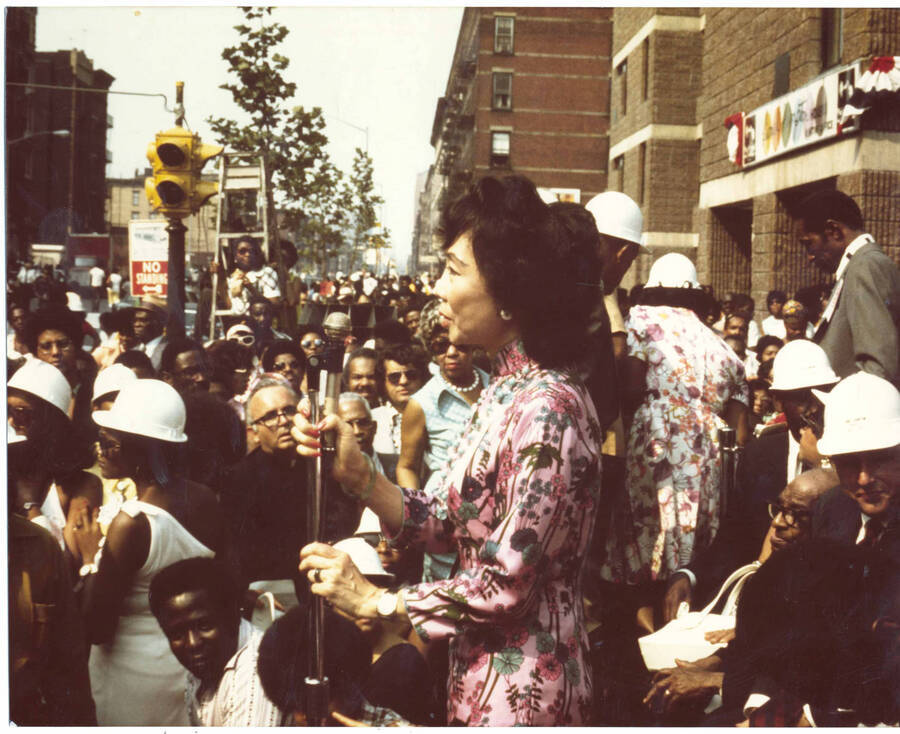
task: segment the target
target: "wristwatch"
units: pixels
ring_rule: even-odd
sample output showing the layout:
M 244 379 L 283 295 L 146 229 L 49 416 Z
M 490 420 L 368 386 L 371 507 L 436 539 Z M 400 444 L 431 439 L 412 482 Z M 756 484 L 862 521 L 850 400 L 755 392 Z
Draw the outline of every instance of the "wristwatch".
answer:
M 376 604 L 376 610 L 380 618 L 391 618 L 395 615 L 398 599 L 398 594 L 387 591 L 384 591 L 379 598 Z

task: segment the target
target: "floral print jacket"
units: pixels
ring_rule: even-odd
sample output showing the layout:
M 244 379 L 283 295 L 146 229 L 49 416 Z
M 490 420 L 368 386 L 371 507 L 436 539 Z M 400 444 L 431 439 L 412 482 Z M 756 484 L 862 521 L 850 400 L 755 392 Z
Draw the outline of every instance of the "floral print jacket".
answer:
M 405 592 L 406 608 L 419 635 L 427 641 L 450 637 L 450 678 L 448 684 L 448 722 L 487 726 L 584 724 L 589 718 L 591 703 L 591 682 L 582 595 L 582 575 L 594 521 L 601 476 L 599 453 L 601 434 L 594 408 L 582 383 L 568 372 L 540 369 L 518 342 L 505 346 L 495 359 L 492 381 L 475 406 L 472 417 L 448 463 L 443 491 L 432 498 L 417 490 L 405 490 L 405 519 L 396 542 L 421 544 L 430 552 L 459 551 L 460 570 L 453 578 L 411 586 Z

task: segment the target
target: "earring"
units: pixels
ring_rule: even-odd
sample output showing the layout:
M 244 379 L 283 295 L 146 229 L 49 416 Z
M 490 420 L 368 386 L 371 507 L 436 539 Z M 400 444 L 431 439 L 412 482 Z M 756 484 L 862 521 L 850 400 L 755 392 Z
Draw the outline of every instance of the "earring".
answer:
M 511 314 L 505 309 L 500 309 L 499 314 L 500 318 L 505 321 L 509 321 L 513 318 Z

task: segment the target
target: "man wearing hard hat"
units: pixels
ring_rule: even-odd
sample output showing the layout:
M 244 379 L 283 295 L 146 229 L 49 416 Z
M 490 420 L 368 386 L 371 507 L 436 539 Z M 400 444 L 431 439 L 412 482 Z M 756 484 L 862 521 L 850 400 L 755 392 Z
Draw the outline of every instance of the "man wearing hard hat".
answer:
M 814 534 L 875 549 L 896 563 L 900 561 L 900 393 L 890 382 L 866 373 L 857 373 L 843 380 L 828 394 L 816 392 L 825 405 L 825 430 L 818 447 L 820 452 L 829 456 L 841 480 L 841 486 L 825 496 L 814 514 L 812 529 Z

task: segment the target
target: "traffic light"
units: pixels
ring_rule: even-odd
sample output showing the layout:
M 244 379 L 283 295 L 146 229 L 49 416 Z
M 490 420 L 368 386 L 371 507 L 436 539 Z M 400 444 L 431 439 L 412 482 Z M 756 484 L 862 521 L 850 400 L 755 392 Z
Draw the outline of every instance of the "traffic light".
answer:
M 175 127 L 165 132 L 157 133 L 155 142 L 150 144 L 147 151 L 147 157 L 151 164 L 154 176 L 145 180 L 145 191 L 153 208 L 170 217 L 183 218 L 197 211 L 210 198 L 218 192 L 217 183 L 202 181 L 201 172 L 206 161 L 222 152 L 223 146 L 204 145 L 198 136 L 180 127 Z
M 223 152 L 224 146 L 203 144 L 198 136 L 195 136 L 192 152 L 192 169 L 194 176 L 194 185 L 191 200 L 191 207 L 194 212 L 198 211 L 210 198 L 218 193 L 218 183 L 202 180 L 202 170 L 207 161 Z

